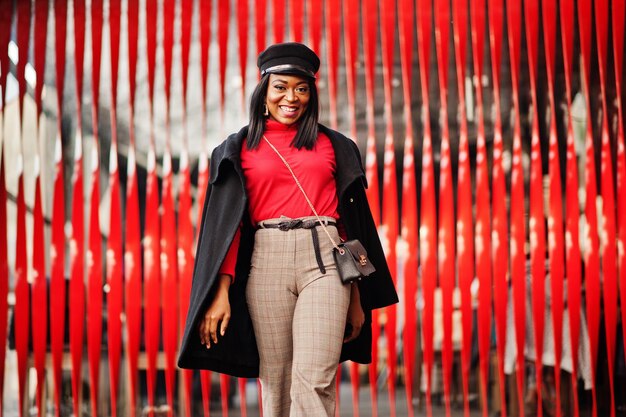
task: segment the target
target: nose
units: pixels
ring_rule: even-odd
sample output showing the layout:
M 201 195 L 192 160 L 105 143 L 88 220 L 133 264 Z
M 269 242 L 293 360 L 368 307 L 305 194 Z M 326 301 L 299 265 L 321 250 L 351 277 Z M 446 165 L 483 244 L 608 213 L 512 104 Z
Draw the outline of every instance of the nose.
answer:
M 295 90 L 291 89 L 287 89 L 285 98 L 289 101 L 295 101 L 297 98 L 297 94 L 296 96 Z

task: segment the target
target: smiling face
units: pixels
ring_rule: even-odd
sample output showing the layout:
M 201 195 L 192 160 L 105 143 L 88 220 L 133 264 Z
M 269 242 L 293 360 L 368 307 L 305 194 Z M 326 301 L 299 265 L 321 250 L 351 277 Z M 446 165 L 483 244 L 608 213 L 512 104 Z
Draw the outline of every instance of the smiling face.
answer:
M 308 80 L 304 77 L 294 75 L 278 74 L 270 74 L 266 98 L 266 103 L 269 113 L 270 118 L 285 125 L 291 125 L 297 122 L 306 111 L 310 98 L 311 93 Z

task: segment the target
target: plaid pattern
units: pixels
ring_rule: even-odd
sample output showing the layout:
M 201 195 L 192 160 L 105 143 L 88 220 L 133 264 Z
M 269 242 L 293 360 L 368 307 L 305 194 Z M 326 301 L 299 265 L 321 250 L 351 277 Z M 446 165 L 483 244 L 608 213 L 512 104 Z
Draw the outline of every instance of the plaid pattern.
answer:
M 286 231 L 275 229 L 259 229 L 256 234 L 246 294 L 260 356 L 260 378 L 263 390 L 263 412 L 266 417 L 303 416 L 334 416 L 335 400 L 335 375 L 340 356 L 350 295 L 350 287 L 342 285 L 332 257 L 332 245 L 322 227 L 318 226 L 320 249 L 326 274 L 320 272 L 315 256 L 311 230 L 297 229 Z M 332 226 L 327 230 L 338 243 L 339 239 L 336 228 Z M 286 218 L 268 220 L 262 223 L 278 222 Z

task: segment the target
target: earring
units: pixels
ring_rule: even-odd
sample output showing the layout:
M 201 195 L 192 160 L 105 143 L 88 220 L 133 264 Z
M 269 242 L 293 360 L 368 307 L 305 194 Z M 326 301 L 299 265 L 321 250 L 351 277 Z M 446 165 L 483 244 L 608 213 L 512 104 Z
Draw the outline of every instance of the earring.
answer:
M 269 112 L 268 108 L 266 104 L 264 104 L 264 110 L 263 115 L 265 116 L 269 116 Z

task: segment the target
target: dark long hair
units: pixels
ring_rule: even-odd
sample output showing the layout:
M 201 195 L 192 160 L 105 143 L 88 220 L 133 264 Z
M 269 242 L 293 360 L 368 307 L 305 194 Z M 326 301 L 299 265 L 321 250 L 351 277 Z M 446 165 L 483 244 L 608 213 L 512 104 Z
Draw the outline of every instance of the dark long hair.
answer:
M 290 145 L 299 149 L 304 148 L 311 150 L 315 144 L 318 134 L 319 103 L 318 94 L 314 79 L 308 80 L 310 96 L 306 110 L 298 122 L 299 126 L 298 131 Z M 260 80 L 252 94 L 250 101 L 250 119 L 246 144 L 249 149 L 255 149 L 261 140 L 265 130 L 265 125 L 267 117 L 263 115 L 265 107 L 265 100 L 268 87 L 270 74 L 265 74 Z

